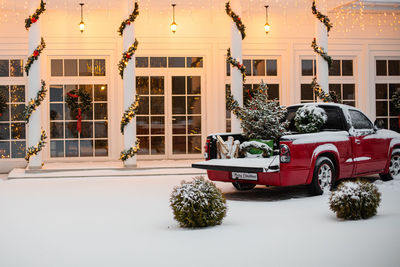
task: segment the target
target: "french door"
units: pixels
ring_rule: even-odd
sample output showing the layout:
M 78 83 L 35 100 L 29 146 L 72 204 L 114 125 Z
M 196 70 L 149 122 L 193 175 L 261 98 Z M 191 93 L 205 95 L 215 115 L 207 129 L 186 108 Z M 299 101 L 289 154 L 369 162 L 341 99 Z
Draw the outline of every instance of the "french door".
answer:
M 136 77 L 136 90 L 140 97 L 138 113 L 136 117 L 137 123 L 137 136 L 140 142 L 140 147 L 139 158 L 166 159 L 193 158 L 199 158 L 202 154 L 203 135 L 205 122 L 203 120 L 204 90 L 204 76 L 200 71 L 180 70 L 156 70 L 148 69 L 145 71 L 140 71 Z

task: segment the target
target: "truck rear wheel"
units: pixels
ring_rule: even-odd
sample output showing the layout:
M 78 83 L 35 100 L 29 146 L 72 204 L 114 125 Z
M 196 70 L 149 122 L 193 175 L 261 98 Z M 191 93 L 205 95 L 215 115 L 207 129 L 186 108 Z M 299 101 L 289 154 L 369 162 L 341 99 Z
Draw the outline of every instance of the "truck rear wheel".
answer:
M 336 172 L 335 169 L 333 162 L 328 158 L 326 157 L 320 157 L 316 160 L 315 169 L 314 167 L 313 177 L 312 181 L 310 185 L 310 190 L 313 195 L 322 195 L 324 191 L 325 187 L 331 189 L 332 185 L 334 184 Z
M 391 160 L 390 158 L 389 172 L 384 174 L 379 174 L 381 179 L 384 181 L 387 181 L 400 178 L 400 149 L 394 149 L 392 153 Z
M 237 190 L 242 191 L 249 190 L 253 189 L 256 185 L 255 184 L 239 182 L 235 181 L 236 182 L 232 182 L 233 185 Z

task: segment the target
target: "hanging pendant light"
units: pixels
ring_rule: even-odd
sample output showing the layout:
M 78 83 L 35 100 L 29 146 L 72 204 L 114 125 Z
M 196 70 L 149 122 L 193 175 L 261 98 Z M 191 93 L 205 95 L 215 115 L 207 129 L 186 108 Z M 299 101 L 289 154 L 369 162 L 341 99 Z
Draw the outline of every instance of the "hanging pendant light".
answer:
M 83 7 L 84 3 L 80 3 L 81 9 L 81 22 L 79 24 L 80 31 L 82 34 L 85 28 L 85 23 L 83 21 Z
M 268 34 L 270 30 L 270 26 L 268 22 L 268 8 L 269 6 L 267 5 L 265 6 L 266 10 L 266 22 L 264 26 L 264 31 L 265 29 L 266 34 Z
M 175 34 L 177 27 L 177 25 L 175 21 L 175 8 L 176 4 L 172 4 L 173 10 L 173 21 L 170 26 L 172 32 Z

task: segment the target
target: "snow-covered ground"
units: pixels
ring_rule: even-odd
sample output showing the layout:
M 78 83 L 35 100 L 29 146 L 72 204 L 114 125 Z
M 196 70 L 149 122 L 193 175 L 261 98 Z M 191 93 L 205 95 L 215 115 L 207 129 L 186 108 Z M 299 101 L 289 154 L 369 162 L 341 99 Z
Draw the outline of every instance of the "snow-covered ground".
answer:
M 400 181 L 376 182 L 382 194 L 382 201 L 376 216 L 368 220 L 356 221 L 339 221 L 328 207 L 328 196 L 309 197 L 304 187 L 272 188 L 259 187 L 249 192 L 237 192 L 230 184 L 216 183 L 226 195 L 229 211 L 221 226 L 196 230 L 181 229 L 174 220 L 169 205 L 169 196 L 174 186 L 178 185 L 182 179 L 189 180 L 191 176 L 130 177 L 117 178 L 31 179 L 0 180 L 0 266 L 42 267 L 83 266 L 244 266 L 400 266 Z

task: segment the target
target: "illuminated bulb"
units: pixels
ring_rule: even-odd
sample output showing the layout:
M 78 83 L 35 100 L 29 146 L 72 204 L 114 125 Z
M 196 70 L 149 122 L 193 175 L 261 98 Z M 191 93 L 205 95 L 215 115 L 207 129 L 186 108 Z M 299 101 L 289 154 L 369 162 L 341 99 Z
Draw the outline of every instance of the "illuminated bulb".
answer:
M 170 26 L 172 32 L 175 33 L 177 29 L 177 25 L 174 21 Z
M 267 22 L 264 26 L 264 31 L 265 29 L 266 34 L 268 34 L 270 30 L 270 26 Z
M 80 31 L 82 34 L 85 28 L 85 25 L 83 21 L 81 21 L 79 25 Z

